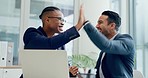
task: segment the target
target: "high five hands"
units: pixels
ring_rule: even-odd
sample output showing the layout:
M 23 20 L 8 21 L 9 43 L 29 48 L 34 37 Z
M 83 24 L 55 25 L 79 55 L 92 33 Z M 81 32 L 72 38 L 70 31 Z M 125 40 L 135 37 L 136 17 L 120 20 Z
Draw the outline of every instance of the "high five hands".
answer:
M 84 11 L 83 4 L 80 6 L 79 18 L 78 21 L 76 25 L 76 29 L 79 30 L 82 28 L 83 24 L 85 21 Z

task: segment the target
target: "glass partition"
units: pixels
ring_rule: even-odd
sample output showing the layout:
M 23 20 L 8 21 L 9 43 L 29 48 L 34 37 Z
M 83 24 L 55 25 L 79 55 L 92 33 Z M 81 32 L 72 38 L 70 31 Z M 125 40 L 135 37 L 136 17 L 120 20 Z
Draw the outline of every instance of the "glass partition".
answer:
M 20 23 L 20 6 L 21 0 L 1 0 L 0 5 L 1 8 L 0 9 L 1 13 L 0 11 L 0 20 L 1 18 L 0 25 L 0 41 L 3 42 L 1 41 L 5 42 L 12 43 L 11 48 L 11 49 L 8 47 L 8 52 L 10 52 L 9 50 L 13 50 L 11 52 L 14 52 L 12 53 L 13 55 L 13 65 L 17 65 L 18 63 L 18 48 L 19 44 L 18 46 L 19 42 L 19 31 L 20 25 L 19 27 Z M 5 50 L 0 50 L 3 51 Z M 2 46 L 1 44 L 0 46 Z M 5 47 L 4 49 L 6 49 Z
M 136 45 L 137 59 L 136 63 L 137 65 L 137 69 L 139 70 L 144 74 L 145 78 L 148 78 L 148 59 L 147 61 L 148 57 L 148 36 L 146 35 L 148 30 L 148 24 L 147 19 L 148 21 L 148 14 L 147 16 L 148 12 L 148 8 L 144 8 L 148 6 L 148 4 L 147 6 L 148 0 L 136 0 L 135 3 L 134 7 L 135 9 L 135 26 L 132 27 L 135 27 L 135 31 L 134 29 L 136 40 Z

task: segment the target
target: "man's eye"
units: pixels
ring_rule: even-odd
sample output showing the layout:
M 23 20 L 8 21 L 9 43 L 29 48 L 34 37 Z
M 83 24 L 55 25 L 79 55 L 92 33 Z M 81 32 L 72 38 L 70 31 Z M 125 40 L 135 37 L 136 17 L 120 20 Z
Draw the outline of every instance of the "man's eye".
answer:
M 102 22 L 103 21 L 98 21 L 98 24 L 101 24 Z
M 60 20 L 62 20 L 62 18 L 60 17 L 57 18 Z

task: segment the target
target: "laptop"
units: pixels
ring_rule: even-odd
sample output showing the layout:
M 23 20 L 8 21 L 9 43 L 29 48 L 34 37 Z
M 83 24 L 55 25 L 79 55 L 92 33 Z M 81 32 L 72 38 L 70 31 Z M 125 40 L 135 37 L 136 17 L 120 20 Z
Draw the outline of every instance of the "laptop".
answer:
M 20 53 L 20 57 L 22 66 L 23 76 L 25 78 L 69 78 L 68 64 L 67 53 L 66 51 L 62 50 L 22 50 Z

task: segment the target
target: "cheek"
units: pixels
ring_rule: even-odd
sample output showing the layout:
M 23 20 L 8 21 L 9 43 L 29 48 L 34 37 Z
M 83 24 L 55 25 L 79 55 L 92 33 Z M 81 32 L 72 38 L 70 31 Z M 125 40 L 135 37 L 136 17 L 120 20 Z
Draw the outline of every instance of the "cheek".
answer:
M 57 21 L 51 21 L 50 24 L 55 26 L 59 25 L 59 22 Z
M 59 25 L 61 23 L 58 21 L 54 21 L 54 24 Z
M 102 23 L 100 26 L 101 29 L 104 29 L 105 27 Z

